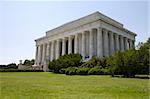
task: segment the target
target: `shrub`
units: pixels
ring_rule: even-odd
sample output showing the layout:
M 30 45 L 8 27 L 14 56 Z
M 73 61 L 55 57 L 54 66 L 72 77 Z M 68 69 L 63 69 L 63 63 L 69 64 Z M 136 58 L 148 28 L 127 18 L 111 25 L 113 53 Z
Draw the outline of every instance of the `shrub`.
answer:
M 85 67 L 92 68 L 96 66 L 100 66 L 98 67 L 103 68 L 107 67 L 107 63 L 106 59 L 108 58 L 100 58 L 94 57 L 85 63 L 81 65 L 81 67 Z
M 59 73 L 59 71 L 62 67 L 60 61 L 58 60 L 54 60 L 50 62 L 49 65 L 49 70 L 56 73 Z
M 147 66 L 144 66 L 144 61 L 145 62 L 142 58 L 141 60 L 140 52 L 139 54 L 140 50 L 136 51 L 138 50 L 131 49 L 133 50 L 127 50 L 123 52 L 118 52 L 112 56 L 108 58 L 107 62 L 109 62 L 107 63 L 111 66 L 110 70 L 111 68 L 111 72 L 112 76 L 118 74 L 123 75 L 125 77 L 133 77 L 137 74 L 138 74 L 142 71 L 143 73 L 143 69 L 145 72 L 146 75 L 146 71 L 147 71 L 148 71 L 148 67 L 147 70 L 145 71 L 144 68 L 145 67 Z M 145 57 L 144 55 L 143 57 Z
M 76 67 L 69 67 L 65 70 L 65 74 L 68 75 L 75 75 L 78 68 Z
M 102 74 L 105 75 L 110 75 L 111 74 L 110 69 L 111 68 L 105 68 L 101 69 Z
M 0 69 L 17 69 L 19 67 L 14 63 L 10 63 L 12 64 L 4 65 L 0 65 Z
M 26 59 L 23 63 L 23 65 L 30 66 L 34 65 L 35 61 L 34 59 L 30 60 Z
M 99 68 L 93 67 L 95 68 L 91 68 L 88 72 L 89 75 L 99 75 L 103 73 L 100 68 Z
M 99 67 L 100 65 L 100 59 L 95 57 L 93 57 L 93 58 L 81 65 L 81 67 L 84 67 L 93 68 L 93 67 L 98 65 Z
M 132 50 L 128 50 L 124 52 L 118 52 L 113 56 L 108 59 L 109 64 L 111 65 L 111 69 L 112 75 L 116 74 L 120 74 L 125 76 L 128 77 L 134 76 L 136 73 L 136 65 L 137 67 L 136 60 L 136 51 Z
M 51 71 L 59 73 L 59 71 L 63 68 L 74 67 L 78 67 L 80 64 L 82 58 L 80 54 L 67 54 L 69 55 L 60 56 L 57 60 L 53 60 L 53 61 L 49 63 L 49 68 Z
M 43 72 L 43 70 L 27 70 L 23 69 L 25 70 L 15 69 L 0 69 L 0 72 Z
M 76 72 L 78 75 L 88 75 L 88 70 L 89 72 L 90 68 L 84 67 L 79 67 Z
M 141 45 L 138 51 L 137 50 L 138 54 L 138 58 L 139 64 L 137 65 L 141 66 L 139 68 L 139 71 L 140 69 L 139 74 L 147 74 L 148 75 L 149 74 L 149 70 L 150 58 L 150 37 L 147 42 Z
M 67 68 L 63 68 L 59 70 L 59 73 L 64 74 L 65 74 Z

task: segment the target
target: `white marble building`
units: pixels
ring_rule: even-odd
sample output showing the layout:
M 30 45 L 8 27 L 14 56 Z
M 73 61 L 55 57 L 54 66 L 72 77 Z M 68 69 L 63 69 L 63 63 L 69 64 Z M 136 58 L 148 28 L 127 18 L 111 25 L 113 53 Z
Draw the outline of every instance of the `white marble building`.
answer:
M 119 50 L 123 51 L 134 47 L 135 38 L 136 34 L 124 28 L 122 24 L 104 15 L 99 12 L 95 12 L 95 13 L 89 15 L 76 20 L 65 24 L 51 30 L 47 31 L 45 36 L 40 38 L 36 39 L 36 50 L 35 65 L 42 66 L 44 71 L 48 71 L 48 64 L 47 66 L 48 61 L 51 61 L 58 58 L 60 56 L 65 54 L 74 53 L 79 53 L 83 56 L 83 60 L 89 59 L 93 56 L 102 57 L 108 56 L 115 52 Z

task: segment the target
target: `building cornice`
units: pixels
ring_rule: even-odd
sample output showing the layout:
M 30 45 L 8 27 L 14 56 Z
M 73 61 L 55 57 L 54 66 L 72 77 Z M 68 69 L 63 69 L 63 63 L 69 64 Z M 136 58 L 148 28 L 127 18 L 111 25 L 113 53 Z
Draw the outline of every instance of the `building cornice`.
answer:
M 97 11 L 97 12 L 91 14 L 78 19 L 64 24 L 60 26 L 46 32 L 46 36 L 36 39 L 35 41 L 39 41 L 48 37 L 54 35 L 65 32 L 66 31 L 73 30 L 71 29 L 77 28 L 84 25 L 100 20 L 112 25 L 115 27 L 116 27 L 132 35 L 136 36 L 136 34 L 130 31 L 123 27 L 123 24 L 117 21 L 116 21 L 113 19 L 109 17 L 108 17 L 105 15 Z
M 56 31 L 57 33 L 60 32 L 65 31 L 63 30 L 68 30 L 68 28 L 74 28 L 84 24 L 90 23 L 90 22 L 98 20 L 103 20 L 112 24 L 116 26 L 117 27 L 123 28 L 123 24 L 120 23 L 104 15 L 97 11 L 97 12 L 91 14 L 78 19 L 64 24 L 58 27 L 53 29 L 46 32 L 46 35 L 51 35 L 55 34 Z

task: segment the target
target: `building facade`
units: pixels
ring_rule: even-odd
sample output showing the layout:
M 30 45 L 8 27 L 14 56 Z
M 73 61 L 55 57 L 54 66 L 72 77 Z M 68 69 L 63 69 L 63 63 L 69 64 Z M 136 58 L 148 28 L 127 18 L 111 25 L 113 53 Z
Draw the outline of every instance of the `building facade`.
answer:
M 60 56 L 65 55 L 63 54 L 77 53 L 81 54 L 83 58 L 83 60 L 86 60 L 91 58 L 94 56 L 100 57 L 104 57 L 108 56 L 117 51 L 122 51 L 133 48 L 134 46 L 135 38 L 136 34 L 124 28 L 122 24 L 104 15 L 99 12 L 95 12 L 95 13 L 89 15 L 81 18 L 77 20 L 70 22 L 46 32 L 46 36 L 40 38 L 35 40 L 36 42 L 36 50 L 35 65 L 42 66 L 44 71 L 48 71 L 48 62 L 58 58 Z

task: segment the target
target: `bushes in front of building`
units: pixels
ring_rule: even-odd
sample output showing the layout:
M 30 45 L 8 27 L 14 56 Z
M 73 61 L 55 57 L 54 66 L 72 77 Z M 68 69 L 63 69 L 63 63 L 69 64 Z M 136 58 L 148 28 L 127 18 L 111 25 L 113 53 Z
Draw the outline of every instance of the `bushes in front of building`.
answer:
M 110 73 L 109 69 L 101 69 L 98 67 L 88 68 L 90 67 L 70 67 L 66 68 L 64 70 L 64 68 L 60 70 L 61 72 L 62 73 L 68 75 L 109 75 Z
M 61 71 L 59 71 L 63 68 L 73 67 L 77 67 L 81 65 L 81 60 L 82 58 L 80 54 L 67 54 L 69 55 L 65 54 L 67 55 L 61 56 L 56 60 L 54 60 L 49 63 L 49 67 L 50 71 L 57 73 L 61 73 Z
M 88 75 L 88 71 L 91 69 L 87 67 L 79 67 L 76 72 L 77 75 Z
M 78 67 L 69 67 L 65 69 L 64 74 L 69 75 L 76 75 L 76 70 L 77 72 Z
M 120 52 L 120 51 L 107 58 L 95 58 L 95 57 L 88 61 L 89 62 L 83 63 L 80 67 L 80 65 L 78 66 L 70 65 L 59 68 L 59 73 L 62 73 L 68 75 L 113 75 L 111 76 L 118 75 L 123 75 L 125 77 L 133 77 L 137 74 L 149 74 L 148 59 L 146 55 L 143 55 L 144 53 L 141 54 L 141 50 L 140 49 L 138 50 L 133 49 L 131 50 L 127 50 L 123 52 Z M 148 54 L 146 51 L 145 54 L 147 53 Z M 55 62 L 54 65 L 56 65 Z M 57 68 L 56 66 L 55 68 Z
M 108 68 L 103 69 L 105 68 L 103 68 L 101 69 L 97 67 L 93 67 L 95 68 L 91 68 L 88 72 L 89 75 L 109 75 L 110 73 L 110 69 Z
M 111 74 L 112 76 L 117 75 L 123 75 L 125 77 L 135 77 L 136 74 L 144 74 L 149 75 L 149 60 L 150 62 L 149 58 L 150 52 L 149 53 L 150 47 L 150 41 L 145 42 L 147 43 L 140 44 L 142 45 L 138 48 L 140 49 L 134 50 L 136 49 L 127 50 L 123 52 L 118 52 L 111 56 L 107 59 L 107 62 L 110 68 L 111 72 Z
M 106 72 L 102 70 L 106 69 L 107 65 L 106 67 L 106 58 L 98 58 L 94 57 L 90 60 L 88 62 L 82 63 L 81 60 L 82 58 L 80 54 L 67 54 L 69 55 L 60 56 L 57 60 L 53 60 L 53 61 L 49 63 L 49 67 L 50 71 L 54 72 L 55 73 L 62 73 L 68 75 L 87 75 L 91 74 L 95 75 L 100 74 L 108 74 L 103 72 Z
M 90 60 L 86 62 L 81 64 L 81 55 L 77 54 L 72 54 L 61 56 L 59 59 L 51 61 L 49 66 L 50 70 L 53 70 L 53 72 L 63 73 L 69 75 L 106 75 L 111 74 L 112 76 L 117 75 L 122 75 L 125 77 L 135 77 L 136 74 L 144 74 L 148 75 L 149 73 L 149 59 L 150 51 L 149 53 L 150 47 L 150 39 L 145 43 L 141 44 L 139 48 L 137 49 L 133 49 L 127 50 L 123 52 L 119 51 L 108 57 L 104 58 L 98 58 L 94 57 Z
M 94 57 L 85 63 L 80 66 L 83 67 L 87 67 L 92 68 L 96 66 L 99 66 L 101 68 L 106 68 L 107 66 L 107 58 L 100 58 Z
M 108 64 L 110 65 L 112 77 L 114 75 L 123 75 L 129 77 L 134 76 L 136 73 L 138 69 L 137 68 L 136 58 L 135 60 L 136 56 L 136 51 L 134 50 L 128 50 L 124 52 L 120 52 L 120 51 L 116 53 L 112 56 L 108 58 Z

